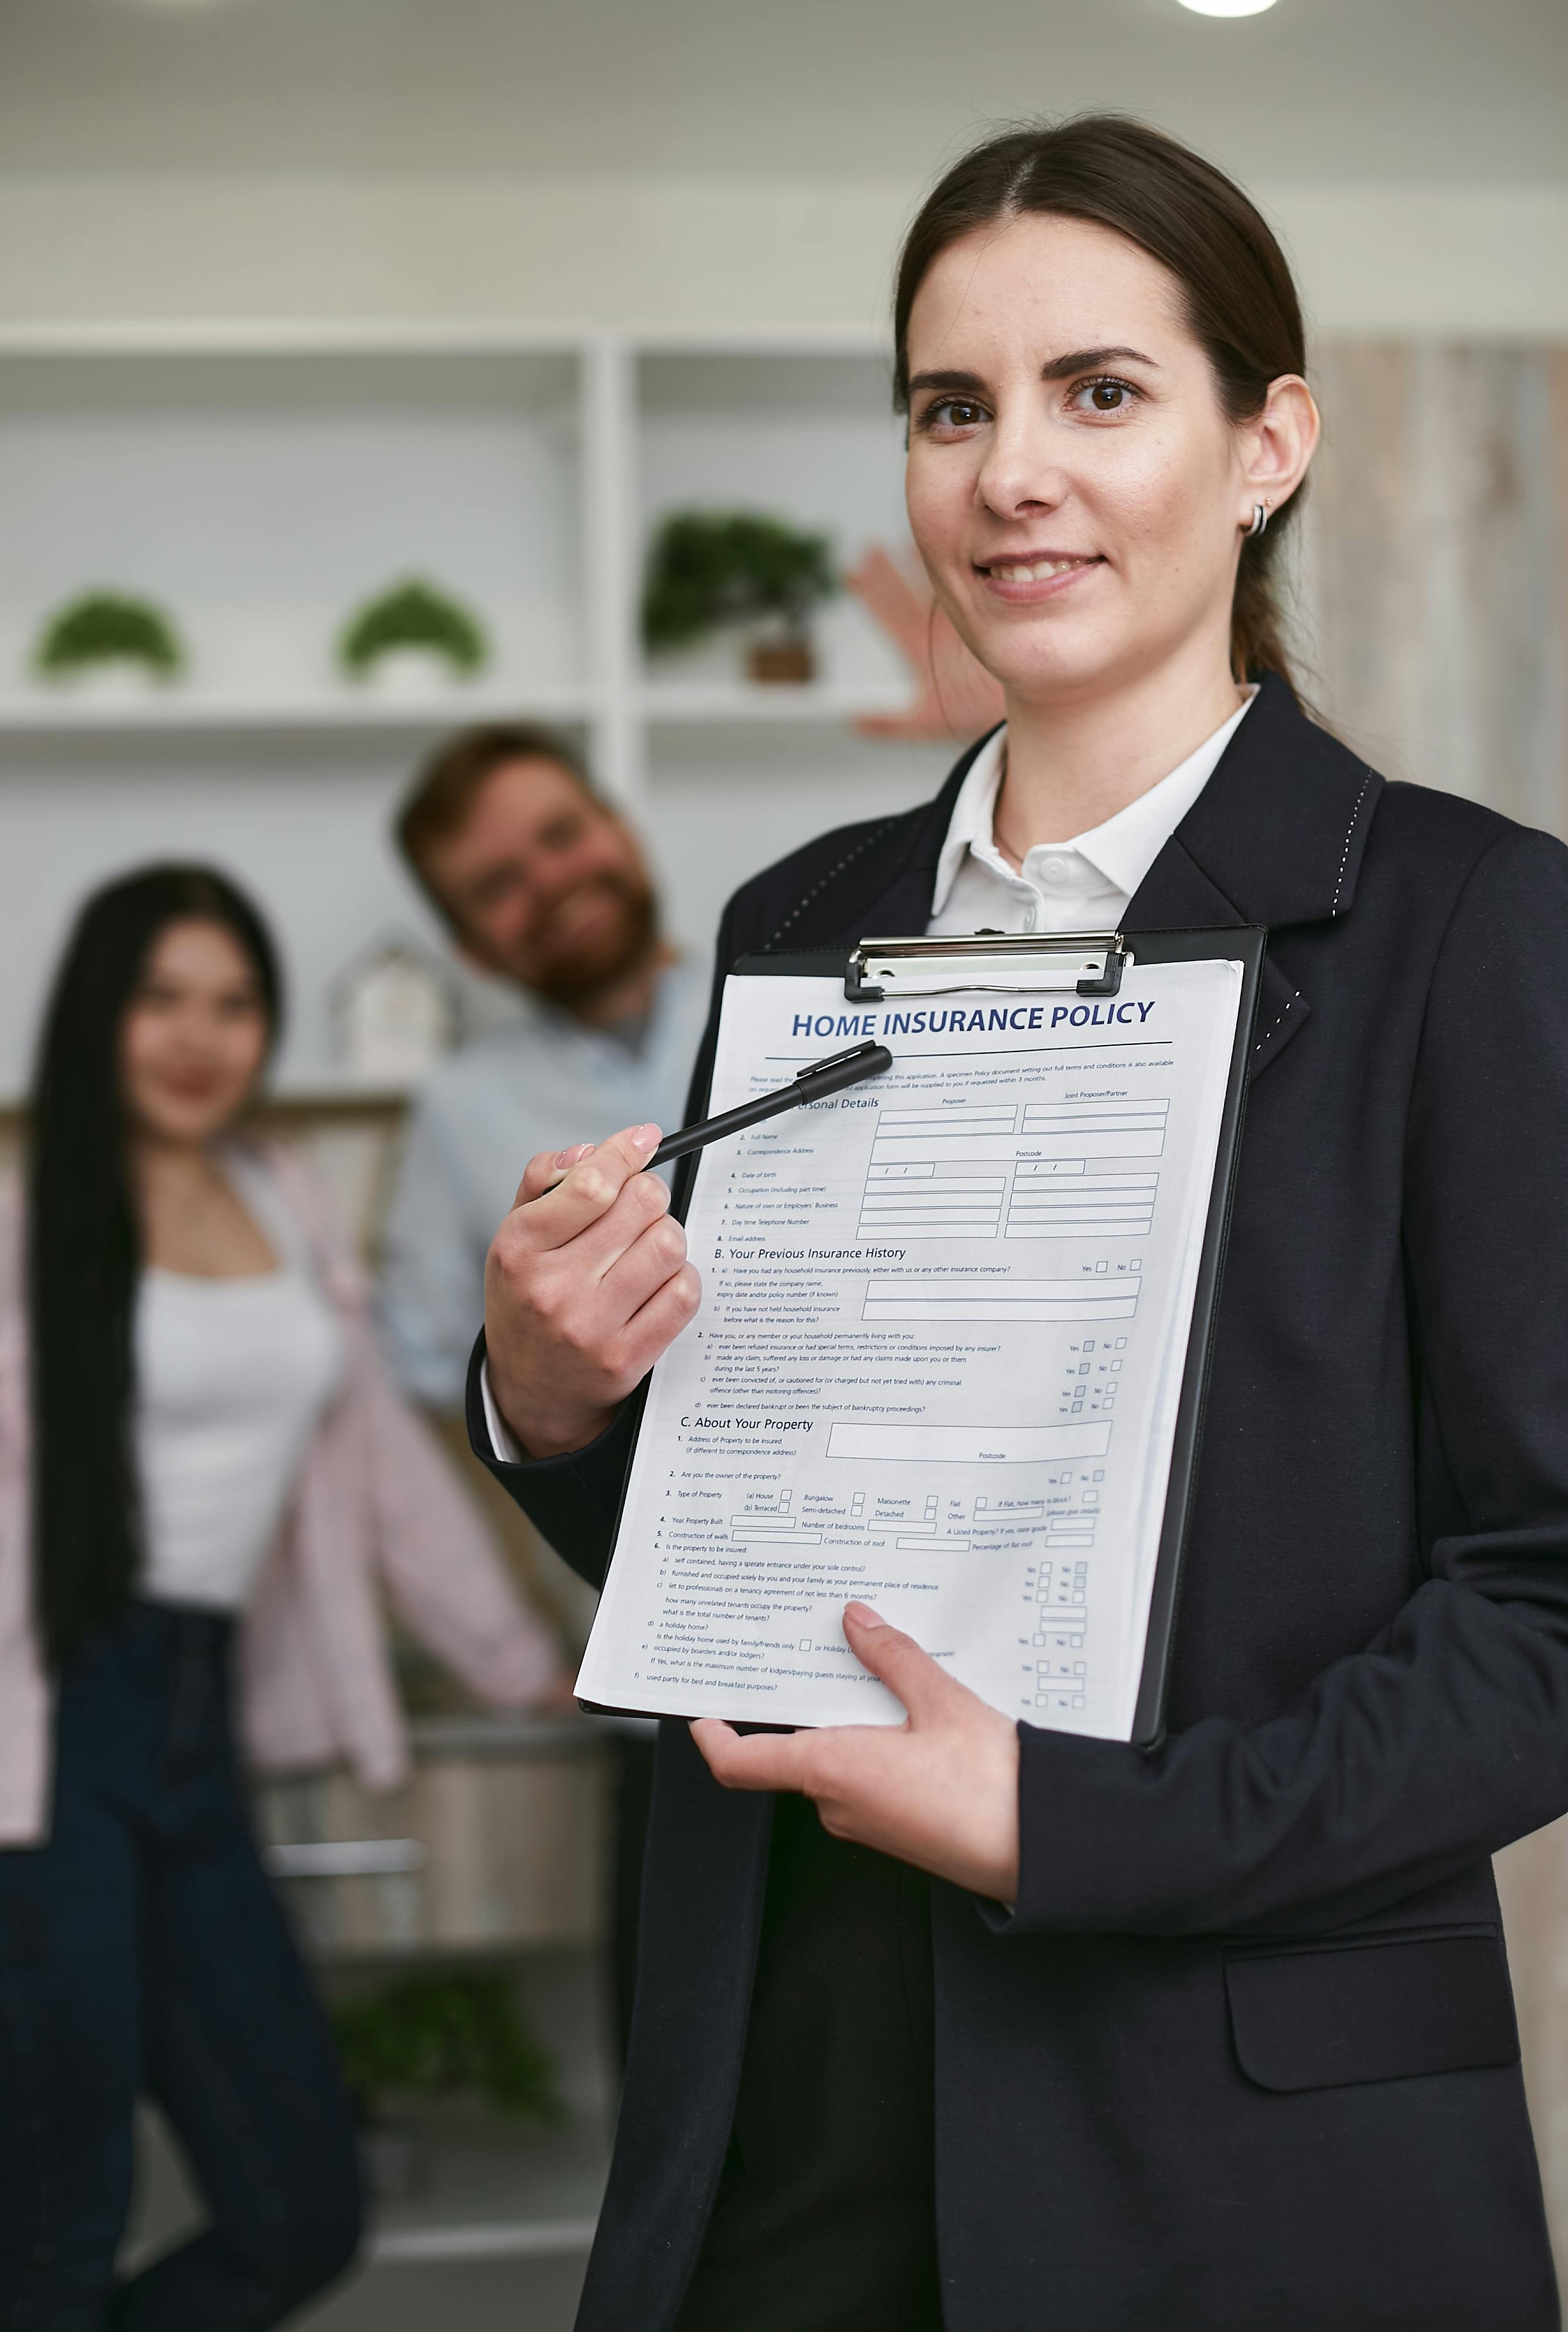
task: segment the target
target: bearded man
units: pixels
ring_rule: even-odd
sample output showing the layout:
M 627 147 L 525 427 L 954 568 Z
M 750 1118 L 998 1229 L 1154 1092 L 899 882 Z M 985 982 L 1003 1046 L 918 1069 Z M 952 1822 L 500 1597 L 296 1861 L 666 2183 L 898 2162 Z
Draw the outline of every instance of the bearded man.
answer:
M 397 815 L 396 838 L 411 872 L 443 919 L 459 952 L 477 968 L 512 985 L 527 1005 L 519 1020 L 454 1052 L 425 1080 L 415 1105 L 384 1239 L 381 1306 L 391 1358 L 407 1392 L 437 1410 L 460 1411 L 469 1351 L 483 1312 L 483 1263 L 497 1224 L 512 1208 L 521 1171 L 533 1154 L 644 1121 L 678 1126 L 709 999 L 700 967 L 683 961 L 661 933 L 657 901 L 638 839 L 617 810 L 597 794 L 583 759 L 569 741 L 544 728 L 516 724 L 471 729 L 444 745 L 425 767 Z

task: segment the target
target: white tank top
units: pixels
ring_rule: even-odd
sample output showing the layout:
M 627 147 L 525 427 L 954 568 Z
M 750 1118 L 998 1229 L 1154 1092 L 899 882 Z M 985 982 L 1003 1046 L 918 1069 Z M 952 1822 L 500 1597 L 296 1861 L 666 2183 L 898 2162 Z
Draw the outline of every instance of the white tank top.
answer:
M 224 1170 L 280 1257 L 278 1270 L 243 1278 L 208 1279 L 148 1267 L 138 1285 L 133 1331 L 137 1391 L 134 1433 L 146 1549 L 139 1591 L 153 1600 L 234 1611 L 244 1604 L 277 1529 L 317 1420 L 343 1378 L 344 1356 L 341 1324 L 314 1280 L 303 1238 L 264 1173 L 247 1160 L 229 1154 Z

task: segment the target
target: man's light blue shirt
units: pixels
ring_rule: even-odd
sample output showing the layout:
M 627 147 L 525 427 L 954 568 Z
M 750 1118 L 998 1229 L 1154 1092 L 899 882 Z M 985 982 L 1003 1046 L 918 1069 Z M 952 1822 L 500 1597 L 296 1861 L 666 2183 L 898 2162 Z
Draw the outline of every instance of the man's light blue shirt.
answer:
M 650 1120 L 668 1131 L 684 1123 L 687 1087 L 707 1012 L 708 981 L 703 966 L 684 959 L 660 973 L 650 1016 L 635 1046 L 617 1034 L 588 1027 L 554 1008 L 531 1000 L 525 1019 L 462 1048 L 441 1064 L 422 1085 L 412 1113 L 384 1236 L 380 1300 L 387 1353 L 408 1394 L 435 1408 L 454 1411 L 462 1403 L 468 1357 L 483 1315 L 483 1269 L 487 1250 L 531 1157 Z

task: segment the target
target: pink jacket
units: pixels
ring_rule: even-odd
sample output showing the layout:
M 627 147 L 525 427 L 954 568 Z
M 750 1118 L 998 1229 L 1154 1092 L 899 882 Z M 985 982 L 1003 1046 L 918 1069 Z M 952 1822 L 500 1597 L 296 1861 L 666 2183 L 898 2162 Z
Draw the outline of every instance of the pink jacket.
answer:
M 242 1624 L 239 1669 L 242 1735 L 253 1765 L 265 1771 L 309 1768 L 345 1759 L 367 1785 L 388 1789 L 407 1773 L 407 1748 L 378 1606 L 384 1591 L 406 1625 L 485 1699 L 502 1707 L 527 1705 L 550 1683 L 559 1664 L 552 1637 L 520 1603 L 476 1509 L 459 1486 L 429 1429 L 395 1392 L 374 1342 L 365 1276 L 329 1225 L 319 1190 L 295 1155 L 269 1143 L 254 1153 L 305 1231 L 321 1285 L 341 1318 L 349 1352 L 344 1383 L 319 1427 Z M 35 1843 L 48 1833 L 53 1695 L 40 1661 L 31 1616 L 29 1419 L 23 1207 L 15 1184 L 0 1193 L 0 1846 Z

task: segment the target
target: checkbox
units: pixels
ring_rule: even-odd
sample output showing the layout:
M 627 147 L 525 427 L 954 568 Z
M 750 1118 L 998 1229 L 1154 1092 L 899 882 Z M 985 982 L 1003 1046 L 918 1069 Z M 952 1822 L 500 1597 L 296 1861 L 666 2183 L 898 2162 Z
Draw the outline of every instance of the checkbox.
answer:
M 805 1652 L 812 1649 L 812 1640 L 808 1638 L 804 1638 L 799 1640 L 798 1648 L 800 1651 Z

